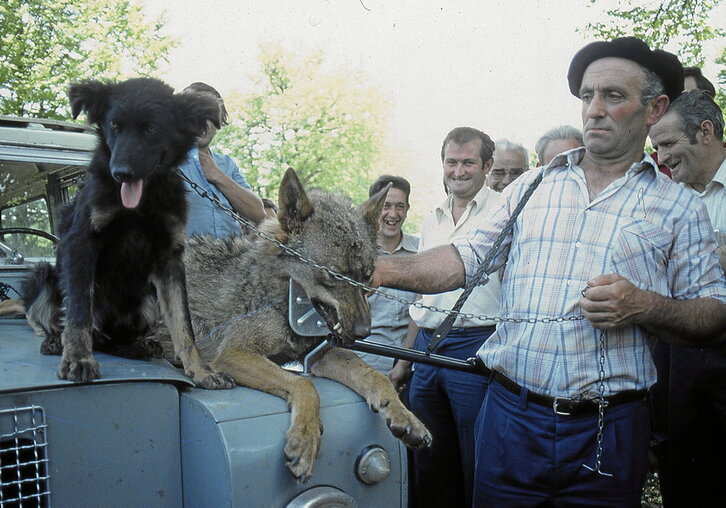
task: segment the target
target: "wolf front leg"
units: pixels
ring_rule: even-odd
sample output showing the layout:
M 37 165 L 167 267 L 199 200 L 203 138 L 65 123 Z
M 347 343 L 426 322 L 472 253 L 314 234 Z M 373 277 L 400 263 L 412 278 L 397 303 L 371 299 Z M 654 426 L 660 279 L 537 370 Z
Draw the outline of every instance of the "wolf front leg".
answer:
M 291 411 L 291 423 L 286 435 L 287 441 L 284 451 L 287 459 L 286 465 L 295 478 L 304 484 L 311 476 L 320 445 L 322 426 L 319 413 L 320 405 L 318 393 L 310 380 L 293 373 L 286 371 L 268 359 L 258 354 L 233 349 L 223 351 L 212 364 L 216 368 L 230 373 L 239 385 L 259 390 L 286 399 Z
M 372 411 L 379 413 L 386 422 L 393 435 L 400 439 L 409 447 L 430 446 L 432 439 L 430 433 L 414 414 L 409 411 L 402 403 L 395 389 L 388 378 L 365 363 L 352 351 L 335 347 L 328 350 L 312 367 L 313 374 L 337 381 L 347 386 L 366 399 Z
M 223 372 L 213 372 L 201 356 L 195 344 L 189 311 L 184 268 L 180 255 L 169 261 L 162 274 L 153 279 L 157 291 L 162 317 L 171 337 L 175 353 L 182 363 L 185 373 L 190 377 L 197 387 L 208 389 L 230 389 L 234 387 L 235 383 L 232 378 Z

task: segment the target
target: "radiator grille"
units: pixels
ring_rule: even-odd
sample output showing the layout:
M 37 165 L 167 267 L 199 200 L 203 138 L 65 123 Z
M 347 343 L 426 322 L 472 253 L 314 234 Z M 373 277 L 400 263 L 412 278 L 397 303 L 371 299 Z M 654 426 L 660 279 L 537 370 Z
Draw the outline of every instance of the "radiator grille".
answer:
M 38 405 L 4 410 L 0 410 L 0 508 L 21 507 L 49 507 L 48 468 L 46 431 L 47 425 L 43 408 Z

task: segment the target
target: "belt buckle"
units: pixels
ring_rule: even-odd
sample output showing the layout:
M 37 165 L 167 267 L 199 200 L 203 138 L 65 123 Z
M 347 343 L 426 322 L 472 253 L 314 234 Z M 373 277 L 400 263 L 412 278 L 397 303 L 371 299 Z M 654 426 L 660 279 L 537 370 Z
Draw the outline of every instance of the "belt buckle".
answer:
M 572 414 L 573 413 L 567 411 L 563 411 L 558 408 L 558 404 L 561 400 L 562 401 L 572 402 L 572 399 L 568 398 L 564 398 L 556 397 L 553 400 L 552 407 L 555 414 L 565 416 L 571 416 Z

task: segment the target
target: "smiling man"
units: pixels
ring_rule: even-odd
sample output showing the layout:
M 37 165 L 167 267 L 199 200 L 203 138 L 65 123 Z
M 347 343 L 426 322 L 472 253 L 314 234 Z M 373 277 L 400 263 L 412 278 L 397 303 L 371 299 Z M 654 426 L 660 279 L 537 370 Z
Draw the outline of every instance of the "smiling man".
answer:
M 433 436 L 432 446 L 425 450 L 414 450 L 412 478 L 418 507 L 471 507 L 474 464 L 474 422 L 488 384 L 486 377 L 417 363 L 410 382 L 409 397 L 411 409 L 427 427 Z M 441 156 L 444 182 L 449 195 L 423 222 L 419 250 L 447 244 L 465 237 L 501 202 L 501 195 L 485 186 L 486 177 L 493 163 L 494 144 L 488 135 L 474 128 L 460 127 L 449 132 L 442 145 Z M 489 285 L 476 289 L 461 311 L 470 316 L 458 316 L 448 337 L 437 346 L 436 353 L 462 359 L 471 358 L 494 330 L 495 321 L 479 316 L 498 316 L 500 309 L 500 285 L 498 277 L 493 277 Z M 422 351 L 427 349 L 435 329 L 445 319 L 445 314 L 413 306 L 409 312 L 419 330 L 417 334 L 410 333 L 405 346 Z M 456 290 L 433 295 L 424 295 L 421 301 L 424 305 L 441 309 L 452 309 L 462 290 Z M 408 362 L 398 362 L 393 380 L 401 376 L 400 371 L 409 367 Z
M 369 196 L 375 195 L 390 183 L 391 187 L 388 192 L 380 218 L 378 241 L 380 248 L 380 255 L 389 255 L 394 256 L 415 254 L 418 250 L 419 238 L 402 231 L 409 209 L 410 183 L 404 178 L 398 176 L 382 175 L 369 187 Z M 368 298 L 371 308 L 371 333 L 365 340 L 378 343 L 400 347 L 404 345 L 409 324 L 408 305 L 397 300 L 392 300 L 381 294 L 375 293 Z M 357 354 L 367 363 L 383 374 L 389 375 L 394 365 L 394 359 L 374 354 L 358 352 Z M 380 288 L 387 295 L 411 301 L 418 295 L 414 293 L 390 288 Z
M 658 391 L 667 395 L 654 398 L 655 417 L 664 418 L 667 423 L 665 439 L 656 449 L 659 466 L 661 489 L 665 506 L 708 506 L 720 493 L 720 472 L 712 466 L 726 453 L 726 347 L 699 347 L 658 344 L 659 357 L 658 370 Z M 714 229 L 724 233 L 716 234 L 721 265 L 726 270 L 726 150 L 723 145 L 724 121 L 722 111 L 706 90 L 693 90 L 682 94 L 671 104 L 662 119 L 650 129 L 650 138 L 661 162 L 669 167 L 675 180 L 701 198 L 706 206 Z

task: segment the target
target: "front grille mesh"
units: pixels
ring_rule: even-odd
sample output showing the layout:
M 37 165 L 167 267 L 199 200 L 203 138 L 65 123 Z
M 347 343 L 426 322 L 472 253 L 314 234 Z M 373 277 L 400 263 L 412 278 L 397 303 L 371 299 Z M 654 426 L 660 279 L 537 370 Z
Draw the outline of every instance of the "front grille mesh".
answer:
M 29 406 L 4 410 L 0 410 L 0 508 L 50 507 L 48 482 L 48 466 L 46 433 L 47 427 L 44 409 L 38 406 Z

